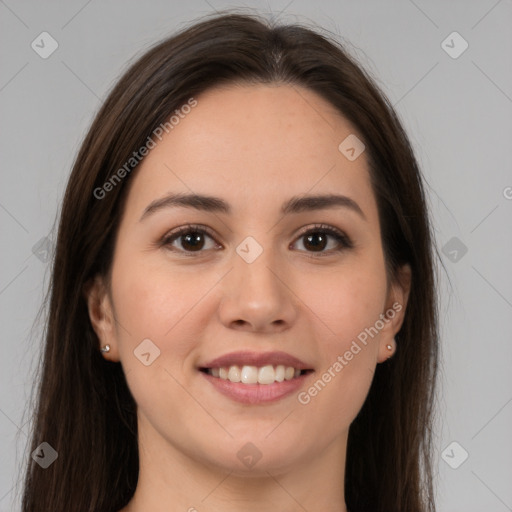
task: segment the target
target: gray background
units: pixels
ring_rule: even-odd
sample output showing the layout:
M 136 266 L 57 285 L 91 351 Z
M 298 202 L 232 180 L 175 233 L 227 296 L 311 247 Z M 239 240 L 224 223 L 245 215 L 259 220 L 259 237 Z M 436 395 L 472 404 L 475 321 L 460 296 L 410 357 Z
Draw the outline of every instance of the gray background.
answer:
M 511 341 L 512 279 L 509 267 L 512 260 L 511 218 L 512 208 L 512 4 L 511 0 L 453 1 L 327 1 L 287 0 L 231 4 L 219 0 L 157 1 L 82 1 L 54 2 L 0 0 L 1 75 L 0 80 L 1 150 L 0 223 L 3 254 L 0 272 L 0 306 L 2 326 L 2 356 L 0 360 L 0 512 L 19 510 L 19 468 L 23 461 L 28 430 L 27 404 L 41 344 L 41 325 L 33 325 L 49 275 L 45 249 L 51 245 L 52 230 L 73 159 L 92 117 L 127 61 L 145 50 L 150 44 L 213 10 L 245 6 L 278 16 L 281 21 L 315 22 L 345 40 L 351 53 L 372 73 L 395 106 L 411 138 L 427 181 L 437 242 L 446 271 L 440 266 L 442 368 L 438 426 L 435 449 L 438 511 L 497 512 L 512 510 L 512 436 L 512 345 Z M 58 42 L 57 50 L 44 60 L 30 46 L 44 30 Z M 470 46 L 455 59 L 462 48 L 463 40 L 446 37 L 456 30 Z M 465 451 L 470 455 L 461 465 Z

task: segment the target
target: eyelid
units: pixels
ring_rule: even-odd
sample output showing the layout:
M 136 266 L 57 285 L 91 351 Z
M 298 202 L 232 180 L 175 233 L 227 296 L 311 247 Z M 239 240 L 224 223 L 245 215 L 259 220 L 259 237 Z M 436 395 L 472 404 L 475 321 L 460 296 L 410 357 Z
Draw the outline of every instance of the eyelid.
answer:
M 201 224 L 188 224 L 181 226 L 170 231 L 164 235 L 163 239 L 168 240 L 169 238 L 178 236 L 178 235 L 194 231 L 194 230 L 206 232 L 210 237 L 215 238 L 217 235 L 212 229 L 205 225 Z
M 328 233 L 335 233 L 340 236 L 346 238 L 348 242 L 349 240 L 348 236 L 340 229 L 328 224 L 321 223 L 317 223 L 300 229 L 296 236 L 297 237 L 303 236 L 311 232 L 324 231 Z

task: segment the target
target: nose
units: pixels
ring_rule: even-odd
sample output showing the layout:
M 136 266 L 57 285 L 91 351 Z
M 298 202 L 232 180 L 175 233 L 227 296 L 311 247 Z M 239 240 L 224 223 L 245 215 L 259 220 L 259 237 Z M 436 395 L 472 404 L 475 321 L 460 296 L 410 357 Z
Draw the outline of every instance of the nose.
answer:
M 280 332 L 290 328 L 296 319 L 299 301 L 293 292 L 293 285 L 291 272 L 278 263 L 271 249 L 264 249 L 262 253 L 252 262 L 243 258 L 237 253 L 233 252 L 233 268 L 225 277 L 222 282 L 222 297 L 218 311 L 221 321 L 226 327 L 243 331 L 267 333 Z

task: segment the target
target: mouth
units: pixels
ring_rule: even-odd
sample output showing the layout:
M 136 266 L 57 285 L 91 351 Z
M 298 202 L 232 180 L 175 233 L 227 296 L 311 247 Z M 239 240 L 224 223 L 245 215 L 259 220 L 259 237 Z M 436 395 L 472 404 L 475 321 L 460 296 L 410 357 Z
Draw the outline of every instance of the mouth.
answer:
M 292 366 L 276 365 L 267 365 L 259 367 L 250 365 L 238 366 L 240 365 L 231 365 L 231 366 L 208 368 L 199 368 L 200 371 L 216 378 L 229 381 L 233 383 L 240 383 L 249 385 L 254 384 L 268 385 L 296 379 L 313 371 L 312 369 L 299 369 Z
M 248 352 L 236 352 L 219 357 L 198 367 L 199 372 L 203 374 L 213 387 L 222 394 L 235 401 L 250 404 L 260 404 L 281 399 L 300 389 L 308 375 L 314 372 L 313 368 L 297 358 L 283 352 L 270 352 L 266 353 Z

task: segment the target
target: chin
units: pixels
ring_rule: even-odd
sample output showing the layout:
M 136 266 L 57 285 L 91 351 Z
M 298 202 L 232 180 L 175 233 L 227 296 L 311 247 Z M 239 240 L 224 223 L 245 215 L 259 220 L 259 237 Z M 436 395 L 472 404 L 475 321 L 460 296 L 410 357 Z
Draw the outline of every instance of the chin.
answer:
M 274 474 L 285 472 L 308 458 L 308 451 L 312 453 L 316 450 L 304 447 L 304 437 L 301 441 L 290 435 L 284 436 L 273 433 L 267 439 L 268 431 L 263 432 L 255 432 L 253 436 L 246 432 L 244 436 L 235 437 L 224 444 L 218 443 L 208 451 L 208 465 L 212 465 L 239 476 L 257 477 L 262 476 L 268 477 L 268 473 Z M 205 451 L 200 455 L 204 457 Z

